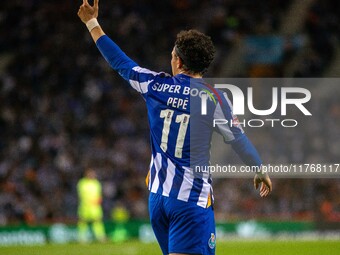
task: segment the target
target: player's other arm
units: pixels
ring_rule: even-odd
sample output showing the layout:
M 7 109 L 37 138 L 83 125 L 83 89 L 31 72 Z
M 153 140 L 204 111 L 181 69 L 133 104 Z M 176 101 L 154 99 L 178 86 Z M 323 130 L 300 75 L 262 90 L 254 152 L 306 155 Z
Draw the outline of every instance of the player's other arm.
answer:
M 225 142 L 231 144 L 232 148 L 238 155 L 245 164 L 249 166 L 254 166 L 259 167 L 257 173 L 254 178 L 254 185 L 256 190 L 261 182 L 260 195 L 263 197 L 268 195 L 272 189 L 272 184 L 268 174 L 263 174 L 260 172 L 262 163 L 261 159 L 255 147 L 244 133 L 240 125 L 233 126 L 229 127 L 228 125 L 217 125 L 216 129 L 224 138 Z M 215 111 L 214 115 L 214 119 L 227 119 L 229 123 L 234 123 L 237 118 L 236 116 L 232 114 L 232 106 L 230 101 L 225 93 L 221 93 Z
M 244 163 L 249 166 L 257 166 L 258 168 L 258 174 L 257 172 L 254 178 L 254 188 L 255 186 L 256 190 L 261 182 L 260 195 L 263 197 L 267 196 L 272 190 L 272 184 L 270 179 L 267 173 L 264 174 L 260 172 L 262 163 L 261 159 L 255 147 L 254 146 L 245 134 L 241 134 L 239 138 L 231 142 L 231 145 L 233 149 L 239 156 Z

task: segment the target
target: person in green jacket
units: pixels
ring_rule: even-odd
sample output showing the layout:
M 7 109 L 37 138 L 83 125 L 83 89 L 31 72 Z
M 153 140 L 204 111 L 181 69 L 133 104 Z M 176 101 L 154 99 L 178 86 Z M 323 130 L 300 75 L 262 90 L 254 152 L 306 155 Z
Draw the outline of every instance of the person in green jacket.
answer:
M 77 185 L 78 196 L 79 198 L 78 215 L 79 219 L 78 226 L 79 241 L 84 242 L 89 241 L 88 233 L 88 229 L 91 224 L 92 227 L 93 235 L 97 241 L 104 241 L 106 237 L 104 225 L 102 220 L 103 218 L 103 212 L 101 204 L 102 202 L 102 187 L 101 183 L 97 180 L 96 174 L 94 170 L 89 167 L 85 172 L 84 177 L 80 179 Z

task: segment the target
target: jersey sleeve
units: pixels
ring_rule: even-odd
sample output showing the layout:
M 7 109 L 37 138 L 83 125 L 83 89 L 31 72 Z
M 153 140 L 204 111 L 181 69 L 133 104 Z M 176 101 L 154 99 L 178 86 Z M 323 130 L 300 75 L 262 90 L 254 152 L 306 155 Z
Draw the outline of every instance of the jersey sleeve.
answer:
M 232 105 L 226 93 L 218 93 L 217 96 L 216 105 L 213 118 L 216 120 L 215 131 L 222 135 L 226 143 L 230 143 L 235 140 L 242 136 L 244 132 L 241 126 L 238 121 L 237 117 L 232 113 Z
M 237 117 L 232 113 L 232 105 L 226 93 L 219 93 L 218 101 L 215 109 L 214 116 L 214 120 L 222 120 L 219 125 L 216 125 L 216 131 L 222 135 L 226 143 L 230 143 L 233 149 L 238 155 L 245 164 L 249 166 L 256 166 L 260 167 L 262 163 L 261 159 L 256 149 L 248 138 L 245 134 L 239 122 Z
M 254 146 L 245 134 L 244 134 L 235 140 L 231 143 L 233 149 L 238 155 L 245 164 L 249 166 L 255 166 L 259 167 L 262 165 L 262 161 L 255 147 Z
M 96 45 L 101 53 L 105 59 L 115 71 L 127 81 L 128 81 L 133 88 L 142 94 L 147 94 L 150 83 L 155 80 L 159 76 L 167 76 L 163 73 L 157 73 L 141 67 L 139 66 L 122 51 L 117 44 L 112 41 L 106 34 L 97 40 Z

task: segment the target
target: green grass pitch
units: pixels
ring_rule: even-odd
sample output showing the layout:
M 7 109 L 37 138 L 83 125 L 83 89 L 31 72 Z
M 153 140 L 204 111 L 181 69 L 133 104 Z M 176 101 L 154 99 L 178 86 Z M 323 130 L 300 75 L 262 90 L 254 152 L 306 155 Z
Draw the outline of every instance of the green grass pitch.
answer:
M 340 254 L 340 240 L 338 241 L 239 241 L 221 242 L 217 244 L 216 255 L 298 255 L 321 255 L 319 254 L 335 255 Z M 108 243 L 102 244 L 74 244 L 60 245 L 28 246 L 4 247 L 0 247 L 0 254 L 7 255 L 90 255 L 161 255 L 158 245 L 154 243 L 150 244 L 143 244 L 137 241 L 136 241 L 117 244 Z

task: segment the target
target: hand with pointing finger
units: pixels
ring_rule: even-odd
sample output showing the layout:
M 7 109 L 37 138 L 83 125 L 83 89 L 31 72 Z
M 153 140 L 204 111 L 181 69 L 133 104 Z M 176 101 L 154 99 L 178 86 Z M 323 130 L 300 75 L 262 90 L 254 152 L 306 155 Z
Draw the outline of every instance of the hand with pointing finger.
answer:
M 88 2 L 88 0 L 83 0 L 83 4 L 80 7 L 78 11 L 78 15 L 82 22 L 86 24 L 89 20 L 93 19 L 98 17 L 99 1 L 100 0 L 94 0 L 94 3 L 92 7 Z

